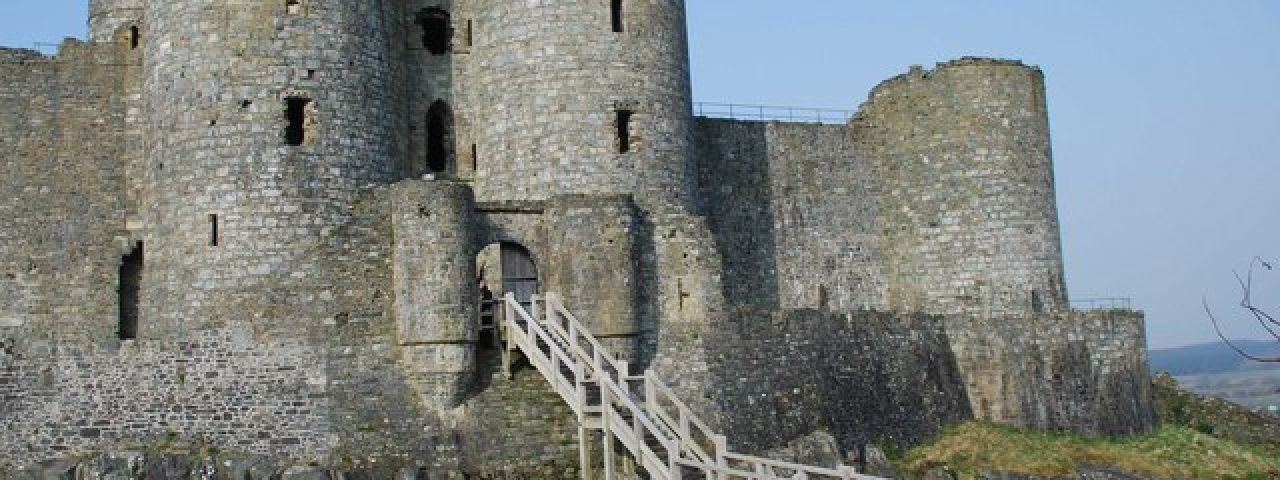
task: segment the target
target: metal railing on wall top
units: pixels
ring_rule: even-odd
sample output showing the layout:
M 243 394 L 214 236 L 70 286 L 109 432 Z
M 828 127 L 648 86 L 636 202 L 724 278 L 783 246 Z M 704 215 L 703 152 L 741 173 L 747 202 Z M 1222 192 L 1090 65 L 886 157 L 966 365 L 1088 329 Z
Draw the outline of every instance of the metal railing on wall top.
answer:
M 706 102 L 694 102 L 694 115 L 699 117 L 756 121 L 773 121 L 803 123 L 836 124 L 845 124 L 852 118 L 855 112 L 851 110 L 786 106 L 772 106 L 728 103 Z
M 1102 310 L 1132 310 L 1132 299 L 1128 297 L 1101 297 L 1097 298 L 1091 298 L 1071 299 L 1070 304 L 1072 309 L 1081 311 Z

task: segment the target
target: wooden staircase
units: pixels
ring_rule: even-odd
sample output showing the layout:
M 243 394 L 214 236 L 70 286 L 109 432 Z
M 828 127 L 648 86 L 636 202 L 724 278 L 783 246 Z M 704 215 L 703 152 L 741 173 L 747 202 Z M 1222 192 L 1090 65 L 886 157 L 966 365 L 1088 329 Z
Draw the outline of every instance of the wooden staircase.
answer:
M 504 343 L 503 366 L 509 374 L 514 353 L 521 352 L 578 416 L 582 478 L 619 479 L 618 445 L 624 449 L 648 478 L 660 480 L 705 479 L 745 480 L 800 479 L 873 479 L 877 478 L 857 474 L 852 467 L 824 468 L 795 464 L 731 452 L 724 436 L 715 433 L 650 370 L 640 375 L 632 375 L 626 362 L 615 359 L 589 331 L 563 305 L 558 294 L 550 293 L 535 297 L 528 310 L 510 293 L 503 298 L 504 314 L 499 326 Z M 590 449 L 596 441 L 603 454 L 603 476 L 591 471 Z

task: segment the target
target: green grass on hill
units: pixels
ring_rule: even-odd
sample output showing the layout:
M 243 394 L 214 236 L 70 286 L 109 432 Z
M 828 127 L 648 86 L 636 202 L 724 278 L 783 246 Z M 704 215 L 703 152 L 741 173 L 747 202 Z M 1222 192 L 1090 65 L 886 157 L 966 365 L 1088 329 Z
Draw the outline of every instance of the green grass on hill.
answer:
M 1082 467 L 1102 468 L 1149 478 L 1176 479 L 1280 479 L 1280 453 L 1242 445 L 1207 435 L 1186 427 L 1167 426 L 1149 435 L 1122 440 L 1095 439 L 1066 434 L 1029 432 L 991 424 L 975 422 L 952 428 L 936 441 L 908 452 L 898 465 L 908 478 L 917 478 L 932 469 L 947 466 L 962 479 L 977 479 L 977 471 L 983 470 L 1049 477 L 1070 477 Z

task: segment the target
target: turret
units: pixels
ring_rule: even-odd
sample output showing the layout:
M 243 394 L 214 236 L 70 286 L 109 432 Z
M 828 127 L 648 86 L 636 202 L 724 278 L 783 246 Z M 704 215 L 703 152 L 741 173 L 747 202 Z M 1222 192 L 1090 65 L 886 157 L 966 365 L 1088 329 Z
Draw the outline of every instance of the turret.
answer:
M 362 0 L 190 0 L 148 3 L 145 10 L 150 36 L 145 42 L 144 110 L 147 133 L 143 211 L 146 233 L 146 274 L 144 278 L 141 337 L 159 334 L 161 328 L 195 328 L 205 324 L 240 321 L 285 328 L 285 321 L 310 326 L 338 316 L 335 305 L 361 292 L 344 270 L 359 262 L 358 246 L 349 245 L 341 232 L 351 218 L 351 200 L 366 185 L 390 182 L 401 177 L 402 81 L 389 61 L 400 22 L 398 7 Z
M 917 68 L 878 87 L 852 124 L 874 149 L 882 226 L 885 232 L 881 249 L 886 261 L 888 305 L 896 309 L 934 313 L 1002 316 L 1067 309 L 1043 75 L 1039 69 L 1010 61 L 968 58 L 944 64 L 930 72 Z
M 684 0 L 568 0 L 520 2 L 490 0 L 472 2 L 472 44 L 466 77 L 457 83 L 476 110 L 472 136 L 476 154 L 476 187 L 479 200 L 544 200 L 558 194 L 633 194 L 641 208 L 691 203 L 690 140 L 691 104 Z

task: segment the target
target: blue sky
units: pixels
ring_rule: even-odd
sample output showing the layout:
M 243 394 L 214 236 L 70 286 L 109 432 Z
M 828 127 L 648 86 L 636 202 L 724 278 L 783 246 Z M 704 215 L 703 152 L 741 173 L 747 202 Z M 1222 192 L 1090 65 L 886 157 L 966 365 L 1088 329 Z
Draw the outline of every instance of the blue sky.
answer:
M 1275 187 L 1280 175 L 1280 2 L 1265 0 L 996 1 L 850 0 L 688 0 L 695 96 L 698 100 L 855 109 L 874 85 L 917 64 L 928 65 L 967 54 L 1020 59 L 1046 70 L 1069 291 L 1073 297 L 1126 296 L 1147 312 L 1151 347 L 1164 347 L 1214 339 L 1200 304 L 1204 296 L 1225 316 L 1236 299 L 1232 269 L 1246 269 L 1251 256 L 1280 257 Z M 0 45 L 25 46 L 69 36 L 83 37 L 87 0 L 0 0 Z M 1256 295 L 1280 311 L 1280 271 L 1262 282 Z M 1233 336 L 1245 337 L 1254 331 L 1237 315 Z

